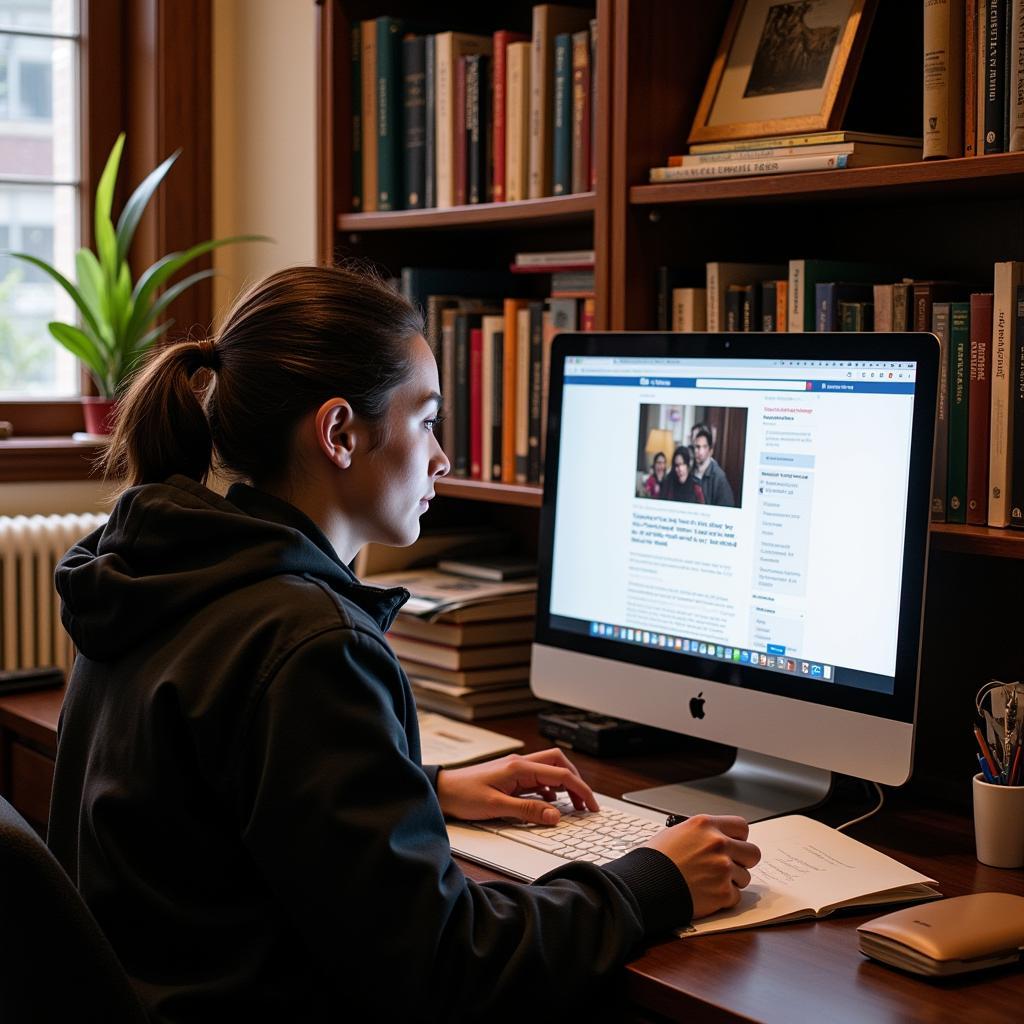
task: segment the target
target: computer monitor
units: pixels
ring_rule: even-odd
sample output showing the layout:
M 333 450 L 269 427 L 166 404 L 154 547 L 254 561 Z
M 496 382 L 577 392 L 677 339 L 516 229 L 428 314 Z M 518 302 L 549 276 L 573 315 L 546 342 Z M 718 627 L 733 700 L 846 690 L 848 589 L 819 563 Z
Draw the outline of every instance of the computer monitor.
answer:
M 739 813 L 751 821 L 820 803 L 829 792 L 833 771 L 895 786 L 911 775 L 930 506 L 939 345 L 932 334 L 699 334 L 581 333 L 560 335 L 553 342 L 539 558 L 538 621 L 531 668 L 531 688 L 542 698 L 735 746 L 738 757 L 724 776 L 625 795 L 629 799 L 670 813 Z

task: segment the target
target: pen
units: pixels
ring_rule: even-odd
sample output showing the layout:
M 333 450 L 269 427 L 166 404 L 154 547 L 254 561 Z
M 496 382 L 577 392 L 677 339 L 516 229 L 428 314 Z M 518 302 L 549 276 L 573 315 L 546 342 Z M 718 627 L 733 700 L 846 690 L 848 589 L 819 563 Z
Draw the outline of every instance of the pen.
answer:
M 985 759 L 980 753 L 977 756 L 979 766 L 986 782 L 990 784 L 998 784 L 996 778 L 992 772 L 991 772 Z
M 993 781 L 998 772 L 993 758 L 987 743 L 984 738 L 979 727 L 975 724 L 974 729 L 975 737 L 988 770 L 985 775 L 991 775 Z
M 1024 747 L 1024 745 L 1018 744 L 1009 775 L 1008 781 L 1008 785 L 1015 786 L 1019 784 L 1020 780 L 1022 758 L 1021 757 L 1021 752 Z
M 672 827 L 689 819 L 687 815 L 671 814 L 666 818 L 666 827 Z

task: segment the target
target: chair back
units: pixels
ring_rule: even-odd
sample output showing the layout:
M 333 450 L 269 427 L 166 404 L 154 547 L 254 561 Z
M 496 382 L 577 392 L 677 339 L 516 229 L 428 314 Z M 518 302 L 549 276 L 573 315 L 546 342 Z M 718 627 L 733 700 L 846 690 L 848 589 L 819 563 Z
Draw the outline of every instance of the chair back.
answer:
M 106 1024 L 145 1024 L 147 1017 L 117 957 L 68 875 L 35 831 L 7 801 L 0 797 L 0 1020 L 7 1024 L 41 1024 L 102 1021 Z

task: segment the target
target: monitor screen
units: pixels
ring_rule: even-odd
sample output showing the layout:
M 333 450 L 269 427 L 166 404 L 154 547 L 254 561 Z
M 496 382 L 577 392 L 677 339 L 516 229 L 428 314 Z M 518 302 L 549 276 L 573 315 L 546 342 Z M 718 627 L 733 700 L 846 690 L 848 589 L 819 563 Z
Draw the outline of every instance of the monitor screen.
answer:
M 680 728 L 666 672 L 699 685 L 702 681 L 902 722 L 913 722 L 927 535 L 937 348 L 931 335 L 610 335 L 563 335 L 554 346 L 542 530 L 538 644 L 659 671 L 657 703 L 646 702 L 642 721 L 657 717 Z M 629 696 L 602 690 L 588 703 L 586 672 L 567 688 L 555 684 L 557 698 L 628 718 Z M 644 678 L 623 673 L 621 686 L 640 696 Z M 730 743 L 729 723 L 721 721 L 714 737 Z M 683 706 L 694 696 L 694 686 L 678 687 Z M 552 696 L 550 682 L 541 681 L 538 692 Z

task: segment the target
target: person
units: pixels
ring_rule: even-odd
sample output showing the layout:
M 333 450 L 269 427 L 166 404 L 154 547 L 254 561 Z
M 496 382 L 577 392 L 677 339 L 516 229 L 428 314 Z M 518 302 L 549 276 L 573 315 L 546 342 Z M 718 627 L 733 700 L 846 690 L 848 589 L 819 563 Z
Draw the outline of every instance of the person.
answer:
M 693 432 L 694 464 L 694 475 L 703 492 L 705 502 L 710 505 L 735 507 L 735 499 L 727 476 L 722 468 L 713 458 L 713 447 L 711 431 L 705 426 L 699 426 Z
M 409 545 L 449 463 L 433 433 L 440 407 L 437 370 L 417 311 L 379 280 L 351 270 L 322 267 L 277 272 L 240 298 L 215 339 L 175 343 L 154 354 L 123 396 L 105 466 L 125 484 L 107 524 L 71 548 L 56 569 L 63 619 L 78 649 L 61 717 L 49 830 L 50 847 L 82 892 L 154 1021 L 333 1021 L 338 1019 L 451 1020 L 553 1012 L 591 997 L 641 942 L 737 902 L 759 855 L 741 818 L 697 816 L 602 867 L 577 861 L 528 885 L 469 881 L 451 855 L 444 818 L 507 818 L 553 826 L 560 814 L 549 802 L 563 792 L 578 809 L 597 807 L 592 790 L 557 748 L 451 770 L 422 765 L 413 695 L 385 634 L 408 593 L 362 585 L 347 566 L 365 542 Z M 223 496 L 206 486 L 212 465 L 238 479 Z
M 662 488 L 665 482 L 667 463 L 666 454 L 658 451 L 653 458 L 651 471 L 644 484 L 644 491 L 649 498 L 662 498 Z
M 670 500 L 703 504 L 705 500 L 702 488 L 692 475 L 692 463 L 693 459 L 690 450 L 687 446 L 683 445 L 675 449 L 672 460 L 672 470 L 668 477 L 664 490 L 664 496 Z

